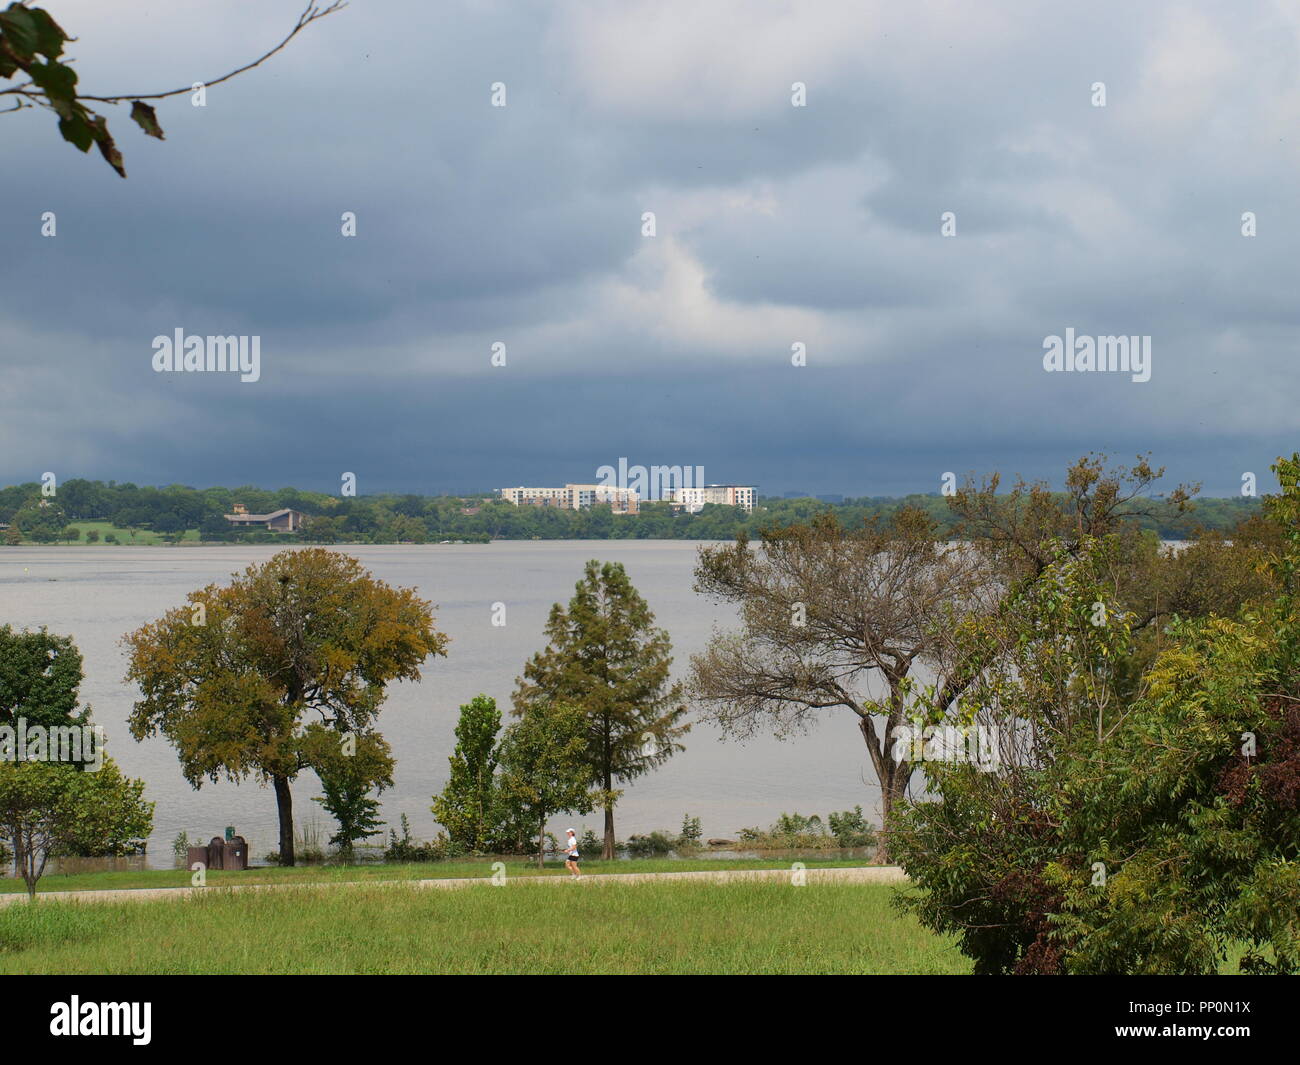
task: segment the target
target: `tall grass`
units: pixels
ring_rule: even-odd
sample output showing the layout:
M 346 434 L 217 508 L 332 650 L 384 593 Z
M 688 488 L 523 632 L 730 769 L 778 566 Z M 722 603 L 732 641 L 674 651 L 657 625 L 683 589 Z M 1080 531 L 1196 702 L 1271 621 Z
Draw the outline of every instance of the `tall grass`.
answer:
M 619 884 L 615 878 L 591 878 L 570 884 L 543 885 L 520 879 L 448 892 L 401 885 L 360 885 L 345 889 L 299 888 L 281 892 L 231 893 L 213 889 L 187 901 L 77 904 L 43 901 L 0 909 L 0 973 L 252 973 L 787 973 L 965 973 L 970 967 L 951 943 L 929 933 L 890 906 L 891 887 L 884 885 L 815 884 L 799 887 L 777 882 Z

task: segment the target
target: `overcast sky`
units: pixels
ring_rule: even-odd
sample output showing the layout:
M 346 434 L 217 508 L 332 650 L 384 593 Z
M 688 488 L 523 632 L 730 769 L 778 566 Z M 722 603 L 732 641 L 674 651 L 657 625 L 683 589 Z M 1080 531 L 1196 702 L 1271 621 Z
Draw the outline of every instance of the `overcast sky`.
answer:
M 151 484 L 254 484 L 338 491 L 342 472 L 356 472 L 359 491 L 436 492 L 592 480 L 599 465 L 703 465 L 708 481 L 758 483 L 760 490 L 882 495 L 938 490 L 942 473 L 996 470 L 1057 479 L 1069 461 L 1094 448 L 1127 460 L 1146 449 L 1171 475 L 1225 495 L 1296 447 L 1300 130 L 1300 9 L 1289 3 L 731 2 L 503 3 L 353 0 L 259 68 L 208 92 L 206 108 L 182 96 L 158 105 L 166 143 L 144 138 L 122 107 L 106 109 L 130 178 L 63 143 L 48 112 L 0 116 L 0 482 L 83 476 Z M 43 1 L 70 35 L 84 92 L 153 92 L 214 78 L 271 47 L 297 18 L 301 0 Z M 261 337 L 261 377 L 153 371 L 153 337 L 175 332 Z M 1151 374 L 1045 372 L 1044 339 L 1070 328 L 1080 335 L 1150 335 Z M 57 237 L 40 235 L 45 211 L 57 215 Z M 345 211 L 356 212 L 357 237 L 340 234 Z M 492 83 L 505 83 L 506 107 L 492 107 Z M 806 344 L 807 366 L 792 366 L 793 343 Z M 806 107 L 792 106 L 793 83 L 806 84 Z M 943 212 L 955 213 L 956 236 L 941 235 Z M 496 341 L 506 344 L 506 366 L 490 365 Z M 1246 211 L 1256 214 L 1257 236 L 1241 235 Z

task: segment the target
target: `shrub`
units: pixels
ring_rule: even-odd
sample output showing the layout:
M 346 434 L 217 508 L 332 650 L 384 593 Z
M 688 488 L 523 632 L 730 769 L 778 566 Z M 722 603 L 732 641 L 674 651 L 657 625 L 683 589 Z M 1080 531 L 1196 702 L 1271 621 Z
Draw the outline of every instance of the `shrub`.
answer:
M 1176 618 L 1162 629 L 1162 645 L 1153 660 L 1143 659 L 1127 614 L 1111 610 L 1104 626 L 1093 620 L 1109 577 L 1107 544 L 1095 543 L 1053 565 L 1045 580 L 1004 614 L 975 632 L 982 644 L 1006 649 L 975 677 L 967 696 L 1010 735 L 1009 722 L 1026 725 L 1021 745 L 1005 744 L 1009 755 L 993 773 L 968 764 L 926 764 L 927 796 L 904 804 L 889 831 L 913 888 L 900 902 L 934 932 L 955 935 L 977 974 L 1213 974 L 1236 953 L 1242 970 L 1261 973 L 1300 973 L 1300 692 L 1300 465 L 1299 456 L 1274 466 L 1286 493 L 1267 502 L 1287 542 L 1270 563 L 1283 593 L 1273 602 L 1245 606 L 1236 617 Z
M 667 832 L 656 830 L 646 835 L 632 835 L 627 842 L 627 850 L 632 857 L 641 858 L 666 855 L 674 850 L 676 842 Z
M 441 861 L 464 856 L 467 852 L 463 846 L 449 839 L 445 833 L 439 833 L 435 839 L 426 843 L 414 839 L 411 833 L 407 815 L 401 814 L 400 821 L 402 833 L 400 837 L 390 828 L 390 842 L 383 855 L 386 861 L 403 863 Z
M 863 818 L 860 806 L 851 811 L 828 814 L 829 830 L 819 815 L 804 815 L 797 813 L 782 813 L 766 831 L 755 827 L 741 829 L 738 834 L 739 842 L 749 848 L 760 850 L 829 850 L 841 848 L 857 848 L 874 845 L 876 840 L 874 827 Z
M 591 828 L 585 828 L 579 840 L 579 853 L 594 856 L 600 855 L 603 850 L 603 839 L 597 836 Z
M 855 806 L 852 811 L 833 812 L 828 815 L 828 821 L 831 833 L 835 838 L 838 845 L 843 848 L 858 848 L 876 845 L 875 827 L 863 818 L 861 806 Z
M 179 859 L 186 859 L 190 842 L 188 835 L 186 831 L 180 831 L 172 842 L 172 848 L 174 856 Z

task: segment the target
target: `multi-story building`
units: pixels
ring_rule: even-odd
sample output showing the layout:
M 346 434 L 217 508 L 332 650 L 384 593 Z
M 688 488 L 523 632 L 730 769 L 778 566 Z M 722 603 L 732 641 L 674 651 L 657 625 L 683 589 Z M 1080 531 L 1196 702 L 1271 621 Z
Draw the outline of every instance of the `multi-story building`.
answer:
M 525 487 L 503 488 L 499 490 L 502 499 L 517 506 L 549 506 L 575 510 L 584 509 L 597 504 L 607 504 L 615 514 L 637 514 L 639 509 L 639 497 L 636 491 L 601 484 L 566 484 L 563 488 L 543 487 Z
M 501 499 L 515 505 L 571 507 L 568 488 L 515 487 L 500 489 Z
M 742 507 L 747 513 L 752 511 L 755 500 L 756 486 L 730 485 L 715 484 L 695 487 L 677 487 L 666 489 L 664 493 L 665 499 L 691 513 L 699 512 L 705 504 L 714 504 Z
M 570 484 L 565 486 L 570 493 L 572 509 L 582 509 L 597 504 L 608 504 L 615 514 L 636 514 L 639 510 L 639 494 L 633 490 L 602 484 Z

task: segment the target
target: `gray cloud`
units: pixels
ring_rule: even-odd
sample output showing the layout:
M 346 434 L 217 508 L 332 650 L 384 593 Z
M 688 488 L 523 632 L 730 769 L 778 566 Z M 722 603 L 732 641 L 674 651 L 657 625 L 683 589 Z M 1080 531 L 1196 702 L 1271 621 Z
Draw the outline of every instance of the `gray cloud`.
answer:
M 47 114 L 5 116 L 7 189 L 0 201 L 0 480 L 31 479 L 43 471 L 148 482 L 296 484 L 330 489 L 343 469 L 363 471 L 363 490 L 456 490 L 587 477 L 609 460 L 703 464 L 711 477 L 789 490 L 878 494 L 934 490 L 943 470 L 997 469 L 1051 477 L 1084 450 L 1153 451 L 1174 475 L 1226 494 L 1296 443 L 1295 171 L 1300 160 L 1300 21 L 1283 5 L 1101 3 L 1044 17 L 1041 5 L 660 3 L 444 5 L 355 0 L 259 69 L 211 93 L 203 110 L 180 98 L 159 108 L 167 143 L 139 137 L 121 108 L 110 116 L 132 176 L 125 182 L 60 141 Z M 296 17 L 297 2 L 102 6 L 47 0 L 71 34 L 83 85 L 98 89 L 173 87 L 236 65 Z M 150 371 L 151 338 L 180 326 L 190 332 L 262 335 L 263 379 L 256 384 Z M 1042 372 L 1042 339 L 1065 330 L 1153 336 L 1153 379 Z M 40 237 L 40 213 L 58 212 L 59 237 Z M 360 236 L 339 236 L 341 212 L 356 211 Z M 506 82 L 509 107 L 489 107 L 491 82 Z M 508 343 L 508 367 L 488 366 L 493 341 Z M 808 108 L 790 107 L 791 82 L 808 84 Z M 792 342 L 808 344 L 809 366 L 789 366 Z M 941 212 L 957 213 L 957 237 L 939 236 Z M 1257 212 L 1259 236 L 1240 236 L 1240 215 Z M 1107 83 L 1107 108 L 1090 106 L 1092 82 Z M 658 236 L 640 236 L 641 212 L 655 212 Z

